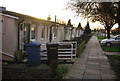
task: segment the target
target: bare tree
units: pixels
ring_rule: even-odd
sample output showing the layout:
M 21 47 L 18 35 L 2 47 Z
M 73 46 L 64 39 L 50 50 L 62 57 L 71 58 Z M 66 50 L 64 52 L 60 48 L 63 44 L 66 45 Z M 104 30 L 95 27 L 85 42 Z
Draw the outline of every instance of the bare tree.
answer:
M 82 2 L 79 0 L 71 0 L 68 4 L 68 9 L 70 9 L 76 12 L 77 14 L 77 16 L 81 16 L 85 18 L 88 18 L 93 21 L 93 22 L 98 21 L 102 24 L 104 25 L 105 29 L 107 32 L 107 38 L 110 38 L 110 31 L 114 24 L 116 24 L 116 19 L 114 17 L 116 16 L 114 16 L 115 14 L 113 10 L 114 6 L 112 2 Z

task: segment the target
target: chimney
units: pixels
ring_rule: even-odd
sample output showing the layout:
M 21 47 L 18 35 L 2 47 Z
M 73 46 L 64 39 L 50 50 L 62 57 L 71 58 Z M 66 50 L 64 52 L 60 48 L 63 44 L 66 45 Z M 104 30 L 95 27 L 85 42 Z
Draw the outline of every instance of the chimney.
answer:
M 6 7 L 4 7 L 0 6 L 0 12 L 7 10 L 6 9 Z

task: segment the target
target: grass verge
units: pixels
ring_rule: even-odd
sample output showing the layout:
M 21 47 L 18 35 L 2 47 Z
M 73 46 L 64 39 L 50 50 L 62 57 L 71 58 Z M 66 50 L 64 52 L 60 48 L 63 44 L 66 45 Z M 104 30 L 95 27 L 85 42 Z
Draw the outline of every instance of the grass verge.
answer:
M 97 37 L 100 43 L 104 38 L 105 40 L 105 37 L 103 36 L 97 36 Z
M 109 47 L 105 46 L 101 46 L 101 47 L 103 51 L 114 52 L 120 52 L 120 47 L 118 46 L 111 46 Z M 99 41 L 99 43 L 104 39 L 106 38 L 103 36 L 97 36 L 97 37 Z
M 120 52 L 120 47 L 116 46 L 107 47 L 105 46 L 101 46 L 103 50 L 103 51 L 116 52 Z

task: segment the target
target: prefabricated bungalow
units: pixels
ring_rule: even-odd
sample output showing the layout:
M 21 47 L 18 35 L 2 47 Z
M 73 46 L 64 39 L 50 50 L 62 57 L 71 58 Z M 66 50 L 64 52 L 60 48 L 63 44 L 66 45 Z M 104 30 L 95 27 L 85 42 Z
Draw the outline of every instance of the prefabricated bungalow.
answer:
M 83 33 L 83 29 L 80 23 L 79 22 L 79 26 L 76 28 L 75 33 L 76 31 L 76 36 L 74 37 L 80 37 Z
M 6 54 L 1 56 L 3 56 L 2 59 L 7 60 L 14 60 L 11 58 L 14 53 L 17 49 L 17 45 L 18 39 L 17 41 L 18 33 L 17 35 L 18 31 L 17 33 L 18 28 L 16 23 L 18 19 L 18 17 L 13 16 L 5 14 L 1 14 L 0 12 L 0 17 L 2 18 L 0 22 L 2 23 L 0 23 L 2 27 L 1 26 L 2 31 L 1 32 L 2 36 L 1 39 L 2 37 L 2 42 L 1 47 L 2 45 L 2 50 L 1 50 L 3 55 L 3 53 Z
M 2 12 L 1 14 L 0 12 L 0 16 L 1 20 L 0 23 L 2 27 L 1 26 L 2 32 L 3 33 L 0 32 L 2 35 L 2 36 L 0 35 L 2 38 L 2 44 L 0 43 L 2 47 L 2 52 L 1 50 L 2 56 L 2 60 L 9 60 L 13 61 L 14 53 L 17 50 L 23 50 L 24 48 L 24 43 L 37 42 L 43 44 L 45 44 L 47 42 L 59 42 L 65 40 L 69 40 L 74 37 L 77 36 L 75 32 L 76 28 L 71 27 L 64 24 L 62 24 L 55 22 L 41 19 L 26 15 L 10 11 L 6 10 L 3 6 L 3 8 L 0 8 Z M 74 28 L 74 33 L 72 33 L 72 32 Z

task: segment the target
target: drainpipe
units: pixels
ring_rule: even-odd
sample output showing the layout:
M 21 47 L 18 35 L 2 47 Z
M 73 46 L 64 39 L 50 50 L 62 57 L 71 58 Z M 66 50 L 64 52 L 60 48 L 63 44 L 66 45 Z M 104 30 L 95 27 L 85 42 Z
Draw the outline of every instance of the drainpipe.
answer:
M 50 26 L 50 35 L 49 39 L 50 37 L 49 42 L 53 41 L 52 40 L 52 26 Z
M 20 25 L 23 21 L 24 23 L 24 19 L 18 22 L 18 51 L 19 49 L 19 43 L 20 45 L 19 41 L 20 39 L 19 38 L 20 34 L 19 36 L 20 26 Z

